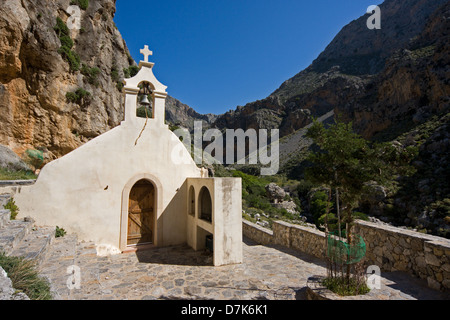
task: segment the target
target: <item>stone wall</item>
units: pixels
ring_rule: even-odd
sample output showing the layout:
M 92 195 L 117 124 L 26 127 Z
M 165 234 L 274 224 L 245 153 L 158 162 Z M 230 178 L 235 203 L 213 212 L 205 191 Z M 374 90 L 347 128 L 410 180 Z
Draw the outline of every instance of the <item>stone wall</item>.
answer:
M 362 221 L 358 221 L 355 227 L 355 231 L 362 236 L 366 243 L 367 250 L 365 259 L 370 264 L 378 265 L 383 272 L 400 271 L 407 272 L 420 278 L 427 280 L 428 286 L 434 289 L 446 291 L 450 288 L 450 240 L 399 228 Z
M 248 238 L 262 245 L 270 245 L 274 243 L 273 232 L 273 231 L 262 227 L 256 224 L 250 222 L 246 220 L 243 220 L 243 235 Z
M 355 232 L 361 235 L 365 241 L 367 250 L 365 260 L 366 264 L 379 266 L 381 270 L 385 272 L 400 271 L 409 273 L 417 277 L 427 280 L 429 287 L 437 290 L 446 291 L 450 288 L 450 240 L 390 226 L 357 220 L 355 224 Z M 243 225 L 244 236 L 264 245 L 274 244 L 292 248 L 319 258 L 324 258 L 326 253 L 325 233 L 315 229 L 278 221 L 273 222 L 273 231 L 244 220 Z
M 274 243 L 280 245 L 287 247 L 292 248 L 319 258 L 325 258 L 325 233 L 315 229 L 298 225 L 294 225 L 281 221 L 275 221 L 273 225 Z
M 293 225 L 282 221 L 273 221 L 273 231 L 264 228 L 260 226 L 245 220 L 243 220 L 243 233 L 245 237 L 249 238 L 258 243 L 264 245 L 271 245 L 273 244 L 295 249 L 319 258 L 324 258 L 325 250 L 325 235 L 323 232 L 310 228 L 297 225 Z

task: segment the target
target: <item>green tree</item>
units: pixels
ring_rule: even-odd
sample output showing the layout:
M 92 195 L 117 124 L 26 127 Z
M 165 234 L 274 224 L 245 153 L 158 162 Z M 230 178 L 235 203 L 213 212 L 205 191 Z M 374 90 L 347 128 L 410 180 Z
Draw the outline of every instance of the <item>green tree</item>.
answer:
M 344 123 L 339 121 L 327 128 L 321 123 L 315 121 L 306 136 L 312 139 L 318 150 L 310 153 L 307 158 L 313 165 L 306 169 L 306 177 L 311 181 L 328 189 L 334 193 L 334 197 L 337 219 L 339 240 L 341 240 L 341 224 L 345 225 L 345 233 L 348 246 L 352 244 L 353 239 L 352 228 L 354 220 L 354 209 L 357 208 L 364 193 L 364 184 L 369 181 L 376 181 L 379 185 L 384 185 L 400 174 L 404 175 L 412 173 L 410 162 L 417 154 L 417 148 L 405 148 L 398 144 L 390 143 L 371 143 L 354 132 L 351 123 Z M 347 271 L 347 283 L 349 283 L 350 270 L 348 266 Z

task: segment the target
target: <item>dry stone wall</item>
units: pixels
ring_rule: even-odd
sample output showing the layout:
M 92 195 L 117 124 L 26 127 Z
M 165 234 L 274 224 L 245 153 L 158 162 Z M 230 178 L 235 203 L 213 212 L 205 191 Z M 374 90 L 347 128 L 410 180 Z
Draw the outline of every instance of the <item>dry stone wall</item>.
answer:
M 429 287 L 438 290 L 448 290 L 450 287 L 450 240 L 399 228 L 362 221 L 358 221 L 356 225 L 355 231 L 361 235 L 365 241 L 367 250 L 366 255 L 366 261 L 370 264 L 378 265 L 383 271 L 404 271 L 426 280 Z
M 446 291 L 450 288 L 450 240 L 395 227 L 357 220 L 355 224 L 355 232 L 361 235 L 365 241 L 367 250 L 365 258 L 365 262 L 370 265 L 377 265 L 383 272 L 401 271 L 409 273 L 415 276 L 426 280 L 429 287 L 437 290 Z M 273 231 L 244 220 L 243 225 L 243 231 L 245 236 L 263 245 L 279 245 L 295 249 L 301 252 L 320 258 L 325 258 L 326 252 L 325 233 L 315 229 L 291 224 L 281 221 L 273 221 Z

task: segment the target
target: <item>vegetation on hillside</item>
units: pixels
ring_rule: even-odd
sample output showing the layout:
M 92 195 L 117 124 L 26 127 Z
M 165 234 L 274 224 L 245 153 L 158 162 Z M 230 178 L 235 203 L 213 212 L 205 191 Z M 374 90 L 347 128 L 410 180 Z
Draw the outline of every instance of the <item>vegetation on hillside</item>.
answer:
M 37 178 L 37 176 L 31 171 L 22 171 L 24 170 L 16 171 L 8 170 L 4 168 L 0 167 L 0 180 L 33 180 Z
M 61 18 L 57 17 L 56 22 L 54 29 L 57 34 L 59 38 L 61 43 L 61 47 L 59 48 L 58 52 L 69 64 L 70 70 L 73 72 L 80 70 L 80 57 L 76 52 L 72 50 L 74 43 L 70 36 L 70 31 L 66 24 L 65 24 Z

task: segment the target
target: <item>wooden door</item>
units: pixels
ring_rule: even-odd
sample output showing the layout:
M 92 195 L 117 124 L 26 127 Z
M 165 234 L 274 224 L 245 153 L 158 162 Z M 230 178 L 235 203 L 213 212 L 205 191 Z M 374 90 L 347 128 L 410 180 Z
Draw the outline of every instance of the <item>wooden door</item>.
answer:
M 129 199 L 128 220 L 128 232 L 127 245 L 134 245 L 148 243 L 153 243 L 154 208 L 155 192 L 153 184 L 146 180 L 139 180 L 133 187 L 130 193 Z

